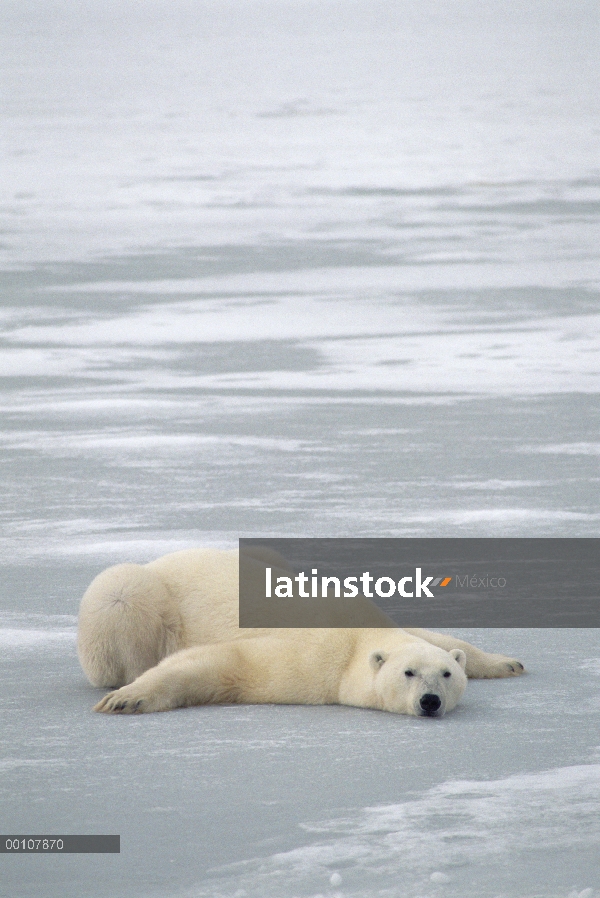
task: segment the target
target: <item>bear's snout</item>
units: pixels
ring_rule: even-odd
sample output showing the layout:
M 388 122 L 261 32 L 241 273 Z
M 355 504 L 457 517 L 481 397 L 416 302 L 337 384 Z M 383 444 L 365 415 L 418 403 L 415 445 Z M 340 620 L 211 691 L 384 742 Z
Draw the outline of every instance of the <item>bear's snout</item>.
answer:
M 427 693 L 420 698 L 420 705 L 423 715 L 430 716 L 436 716 L 440 709 L 442 703 L 440 698 L 437 694 Z

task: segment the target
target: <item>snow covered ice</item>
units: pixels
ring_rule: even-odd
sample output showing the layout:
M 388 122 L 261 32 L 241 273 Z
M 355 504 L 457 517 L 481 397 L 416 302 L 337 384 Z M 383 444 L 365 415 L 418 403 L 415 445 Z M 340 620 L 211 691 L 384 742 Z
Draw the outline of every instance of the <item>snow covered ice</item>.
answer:
M 520 681 L 470 684 L 462 705 L 443 721 L 423 722 L 345 708 L 203 708 L 140 719 L 107 720 L 90 712 L 98 694 L 85 683 L 75 655 L 75 616 L 83 589 L 102 567 L 194 545 L 234 546 L 239 536 L 598 536 L 600 199 L 598 9 L 592 0 L 523 2 L 337 0 L 108 0 L 102 2 L 7 0 L 0 9 L 2 176 L 0 183 L 0 513 L 3 525 L 0 615 L 0 782 L 3 828 L 14 832 L 121 833 L 121 855 L 1 858 L 0 895 L 91 896 L 379 896 L 403 898 L 600 898 L 598 843 L 600 668 L 598 631 L 472 631 L 461 634 L 487 648 L 521 656 L 531 673 Z

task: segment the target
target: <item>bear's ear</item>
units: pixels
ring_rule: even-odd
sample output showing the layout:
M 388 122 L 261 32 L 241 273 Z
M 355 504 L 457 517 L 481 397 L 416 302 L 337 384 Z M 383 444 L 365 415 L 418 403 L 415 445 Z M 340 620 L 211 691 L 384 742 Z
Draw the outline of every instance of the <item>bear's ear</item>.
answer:
M 449 653 L 457 662 L 464 671 L 466 667 L 466 655 L 462 650 L 458 649 L 452 649 Z
M 374 651 L 370 656 L 369 661 L 370 665 L 374 671 L 378 671 L 382 666 L 385 662 L 389 656 L 387 652 L 381 651 Z

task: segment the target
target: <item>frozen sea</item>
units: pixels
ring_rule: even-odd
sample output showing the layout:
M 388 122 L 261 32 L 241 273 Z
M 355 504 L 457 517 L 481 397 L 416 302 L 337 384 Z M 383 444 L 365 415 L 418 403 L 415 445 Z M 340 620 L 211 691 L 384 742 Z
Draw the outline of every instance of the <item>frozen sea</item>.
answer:
M 75 618 L 83 589 L 102 567 L 194 545 L 234 546 L 240 536 L 598 536 L 600 527 L 600 11 L 595 0 L 344 0 L 43 0 L 0 0 L 0 518 L 2 522 L 0 618 L 0 829 L 5 833 L 121 833 L 121 855 L 0 856 L 0 896 L 11 898 L 600 898 L 600 630 L 462 631 L 481 647 L 517 654 L 531 672 L 519 681 L 471 683 L 460 707 L 442 721 L 412 719 L 342 707 L 212 707 L 114 720 L 90 712 L 100 693 L 86 684 L 75 654 Z

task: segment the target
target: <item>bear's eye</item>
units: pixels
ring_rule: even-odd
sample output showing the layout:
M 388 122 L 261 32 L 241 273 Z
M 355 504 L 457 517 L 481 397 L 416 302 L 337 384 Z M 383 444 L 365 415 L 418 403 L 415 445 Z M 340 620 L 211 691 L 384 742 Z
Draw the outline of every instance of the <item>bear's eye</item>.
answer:
M 443 675 L 446 679 L 447 678 L 451 677 L 451 672 L 447 671 L 445 671 Z
M 408 677 L 412 677 L 414 676 L 414 672 L 411 670 L 409 669 L 405 671 L 405 675 Z

